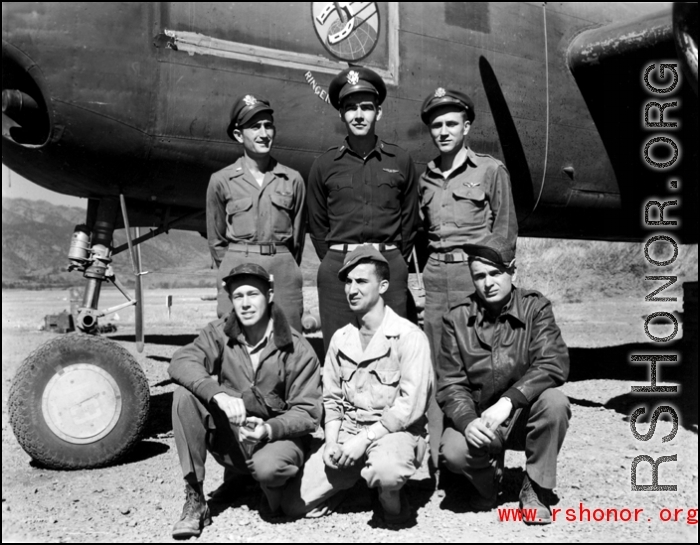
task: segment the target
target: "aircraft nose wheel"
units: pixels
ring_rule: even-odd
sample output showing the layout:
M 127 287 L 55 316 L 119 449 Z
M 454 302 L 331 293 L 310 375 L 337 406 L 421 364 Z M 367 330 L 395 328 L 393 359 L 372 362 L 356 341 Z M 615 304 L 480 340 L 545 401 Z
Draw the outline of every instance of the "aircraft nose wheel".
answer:
M 139 439 L 147 422 L 149 406 L 149 386 L 143 371 L 128 351 L 108 339 L 82 334 L 75 334 L 54 339 L 46 343 L 24 361 L 13 381 L 8 402 L 10 422 L 20 445 L 34 460 L 44 466 L 59 469 L 83 469 L 103 466 L 118 461 Z

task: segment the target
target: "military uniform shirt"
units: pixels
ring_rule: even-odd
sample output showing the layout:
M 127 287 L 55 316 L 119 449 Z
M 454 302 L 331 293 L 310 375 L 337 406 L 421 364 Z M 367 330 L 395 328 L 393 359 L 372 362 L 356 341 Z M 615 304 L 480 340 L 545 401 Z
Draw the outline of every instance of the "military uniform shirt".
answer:
M 440 170 L 440 158 L 430 162 L 420 179 L 421 211 L 427 224 L 430 251 L 448 252 L 461 247 L 466 243 L 479 243 L 488 233 L 495 233 L 510 241 L 516 241 L 518 227 L 515 207 L 510 186 L 509 174 L 501 162 L 486 154 L 478 154 L 467 148 L 466 160 L 454 169 L 445 180 Z
M 207 193 L 207 235 L 212 257 L 219 268 L 229 243 L 259 244 L 264 243 L 286 243 L 298 263 L 303 250 L 304 234 L 304 215 L 305 187 L 302 177 L 297 171 L 280 164 L 273 158 L 265 175 L 261 186 L 246 167 L 242 156 L 233 164 L 211 175 Z
M 400 147 L 377 139 L 377 145 L 364 159 L 350 149 L 346 138 L 344 145 L 331 148 L 315 161 L 309 174 L 307 203 L 310 234 L 318 256 L 323 259 L 331 244 L 382 243 L 392 243 L 397 245 L 406 260 L 410 256 L 416 228 L 419 220 L 417 178 L 414 165 L 408 153 Z

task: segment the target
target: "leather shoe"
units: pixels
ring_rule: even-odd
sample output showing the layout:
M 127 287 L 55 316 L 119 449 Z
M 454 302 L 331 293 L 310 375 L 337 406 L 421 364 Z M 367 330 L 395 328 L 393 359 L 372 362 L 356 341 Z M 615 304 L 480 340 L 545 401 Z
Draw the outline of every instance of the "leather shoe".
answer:
M 211 524 L 211 518 L 209 508 L 203 496 L 201 482 L 194 487 L 187 482 L 185 489 L 186 499 L 180 519 L 174 526 L 172 532 L 173 539 L 186 539 L 200 536 L 203 528 Z
M 523 513 L 523 521 L 527 524 L 539 525 L 550 524 L 552 521 L 548 498 L 547 490 L 542 488 L 530 479 L 527 473 L 524 478 L 520 494 L 520 506 Z

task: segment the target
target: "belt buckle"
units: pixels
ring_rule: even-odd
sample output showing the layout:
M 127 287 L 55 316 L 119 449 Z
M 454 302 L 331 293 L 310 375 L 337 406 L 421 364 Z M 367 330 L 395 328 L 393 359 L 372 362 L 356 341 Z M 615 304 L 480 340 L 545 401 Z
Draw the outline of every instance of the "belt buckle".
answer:
M 276 248 L 274 244 L 270 243 L 268 244 L 261 244 L 260 247 L 260 254 L 263 255 L 275 255 L 276 251 Z
M 444 257 L 444 261 L 447 263 L 452 263 L 456 262 L 455 257 L 452 253 L 446 253 Z

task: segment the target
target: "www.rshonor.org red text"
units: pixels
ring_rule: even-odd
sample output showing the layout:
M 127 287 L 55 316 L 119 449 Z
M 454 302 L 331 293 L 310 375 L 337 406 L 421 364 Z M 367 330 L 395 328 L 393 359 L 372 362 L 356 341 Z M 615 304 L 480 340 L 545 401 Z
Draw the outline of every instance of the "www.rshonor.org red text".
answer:
M 580 502 L 578 508 L 552 508 L 552 521 L 563 520 L 567 522 L 650 522 L 655 519 L 665 522 L 680 522 L 693 525 L 698 524 L 697 514 L 698 508 L 664 508 L 652 515 L 648 514 L 641 508 L 587 508 Z M 498 519 L 503 522 L 515 522 L 526 521 L 537 522 L 537 509 L 498 508 Z

